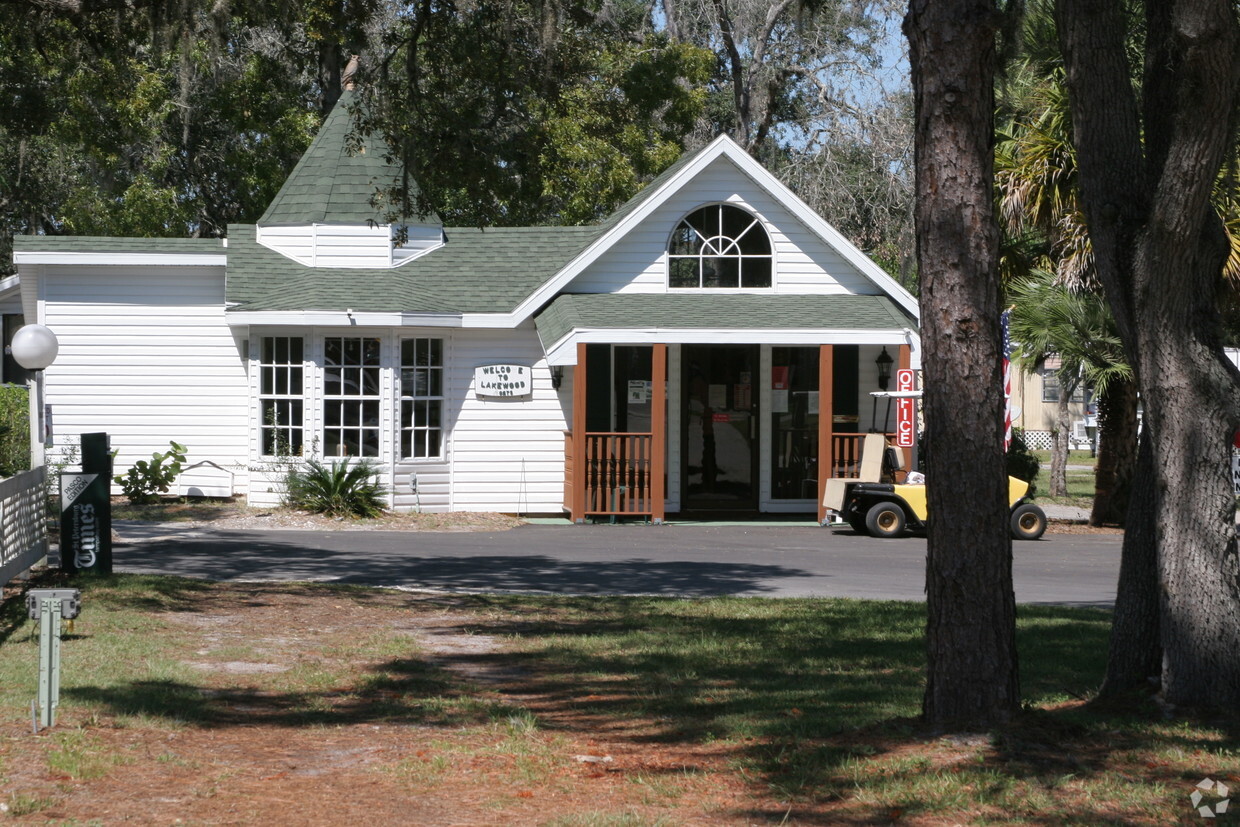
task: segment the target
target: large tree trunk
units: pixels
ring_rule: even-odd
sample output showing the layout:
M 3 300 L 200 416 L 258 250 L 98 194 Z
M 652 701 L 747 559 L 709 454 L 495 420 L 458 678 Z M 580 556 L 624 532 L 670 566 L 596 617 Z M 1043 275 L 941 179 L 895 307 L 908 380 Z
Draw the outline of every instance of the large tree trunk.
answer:
M 342 94 L 342 69 L 341 60 L 342 48 L 339 44 L 326 41 L 320 41 L 318 49 L 318 76 L 320 88 L 320 105 L 321 115 L 325 116 L 329 114 Z
M 1169 703 L 1221 707 L 1240 703 L 1240 572 L 1234 523 L 1234 497 L 1228 472 L 1230 438 L 1240 421 L 1236 373 L 1221 353 L 1215 304 L 1226 248 L 1210 200 L 1214 181 L 1230 147 L 1240 79 L 1240 28 L 1229 0 L 1178 0 L 1148 3 L 1143 112 L 1137 112 L 1125 51 L 1122 0 L 1058 0 L 1059 28 L 1069 85 L 1083 201 L 1100 278 L 1138 375 L 1153 456 L 1152 509 L 1161 593 L 1162 688 Z
M 1111 699 L 1134 691 L 1151 690 L 1157 686 L 1162 658 L 1160 623 L 1160 602 L 1155 534 L 1152 444 L 1147 430 L 1141 438 L 1134 490 L 1123 543 L 1119 581 L 1105 677 L 1099 693 L 1099 699 Z
M 1138 398 L 1136 383 L 1132 381 L 1114 381 L 1098 399 L 1098 452 L 1095 473 L 1095 496 L 1089 522 L 1091 526 L 1114 525 L 1125 526 L 1134 477 L 1137 468 Z
M 1161 534 L 1158 557 L 1162 594 L 1163 694 L 1173 704 L 1225 707 L 1240 703 L 1240 564 L 1237 560 L 1234 493 L 1230 472 L 1231 438 L 1237 423 L 1232 372 L 1217 343 L 1199 339 L 1193 322 L 1176 311 L 1179 304 L 1190 316 L 1211 311 L 1197 300 L 1155 301 L 1145 315 L 1154 318 L 1161 314 L 1163 323 L 1141 333 L 1142 369 L 1146 389 L 1145 422 L 1151 433 L 1156 461 L 1155 512 Z M 1149 229 L 1138 251 L 1137 272 L 1161 284 L 1192 280 L 1185 290 L 1200 295 L 1219 281 L 1225 248 L 1217 225 L 1218 237 L 1210 244 L 1204 238 L 1189 256 L 1197 266 L 1177 278 L 1165 272 L 1173 249 L 1185 250 L 1187 246 L 1158 239 L 1164 228 Z
M 993 92 L 996 10 L 988 0 L 911 0 L 904 26 L 909 39 L 915 101 L 916 221 L 927 426 L 930 512 L 935 515 L 928 534 L 927 582 L 928 620 L 927 631 L 928 669 L 923 708 L 926 720 L 935 726 L 970 729 L 1006 722 L 1019 706 L 1019 690 L 1015 644 L 1015 616 L 1003 446 L 1000 333 L 1000 292 L 997 268 L 998 233 L 993 202 Z

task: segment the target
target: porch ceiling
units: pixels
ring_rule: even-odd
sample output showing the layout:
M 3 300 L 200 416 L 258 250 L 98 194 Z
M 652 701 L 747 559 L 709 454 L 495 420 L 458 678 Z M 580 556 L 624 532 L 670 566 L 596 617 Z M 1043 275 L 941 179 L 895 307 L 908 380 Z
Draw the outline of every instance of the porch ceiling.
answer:
M 534 318 L 540 339 L 548 355 L 586 333 L 614 332 L 618 341 L 639 341 L 639 337 L 671 343 L 682 341 L 700 341 L 703 334 L 765 331 L 764 340 L 778 341 L 790 334 L 821 334 L 825 344 L 830 334 L 842 331 L 869 333 L 916 331 L 916 321 L 905 314 L 893 300 L 880 295 L 850 295 L 674 294 L 561 294 Z

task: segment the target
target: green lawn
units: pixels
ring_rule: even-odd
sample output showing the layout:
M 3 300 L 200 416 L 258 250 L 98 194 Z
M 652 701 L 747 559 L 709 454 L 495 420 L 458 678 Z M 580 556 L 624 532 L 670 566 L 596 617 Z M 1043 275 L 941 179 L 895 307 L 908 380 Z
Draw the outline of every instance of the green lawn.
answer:
M 1068 505 L 1087 509 L 1092 507 L 1095 488 L 1093 469 L 1096 465 L 1096 459 L 1090 456 L 1088 451 L 1070 451 L 1066 476 L 1068 492 L 1067 497 L 1051 497 L 1047 495 L 1050 487 L 1049 478 L 1050 451 L 1031 451 L 1042 466 L 1035 481 L 1037 501 L 1046 504 Z M 1088 466 L 1088 470 L 1081 470 L 1078 466 Z
M 550 800 L 565 786 L 555 755 L 565 739 L 649 745 L 654 750 L 707 750 L 728 756 L 724 767 L 632 784 L 633 802 L 609 800 L 591 820 L 551 808 L 529 821 L 497 802 L 493 823 L 600 824 L 681 824 L 663 815 L 711 783 L 745 786 L 749 809 L 712 813 L 714 823 L 783 823 L 1162 824 L 1195 818 L 1187 802 L 1194 782 L 1207 775 L 1240 783 L 1240 718 L 1167 718 L 1152 705 L 1113 713 L 1082 706 L 1102 679 L 1110 613 L 1098 610 L 1021 606 L 1018 633 L 1024 713 L 1010 728 L 976 737 L 942 738 L 918 723 L 923 682 L 925 606 L 918 603 L 817 599 L 562 598 L 472 595 L 434 597 L 330 586 L 217 584 L 171 578 L 119 576 L 82 580 L 84 614 L 64 647 L 63 722 L 55 738 L 30 751 L 29 718 L 37 663 L 32 626 L 14 600 L 4 605 L 0 649 L 0 803 L 70 822 L 85 815 L 61 777 L 80 785 L 122 783 L 154 762 L 178 760 L 165 744 L 187 730 L 222 733 L 244 728 L 343 733 L 355 728 L 407 727 L 410 744 L 434 743 L 439 758 L 394 758 L 384 778 L 416 779 L 418 795 L 446 794 L 450 767 L 492 763 L 495 749 L 505 751 L 526 794 Z M 412 643 L 409 629 L 420 622 L 447 623 L 499 646 L 469 662 L 502 667 L 504 692 L 450 672 Z M 294 668 L 229 677 L 188 661 L 242 663 L 283 658 Z M 123 732 L 123 757 L 102 739 Z M 354 626 L 326 631 L 330 617 Z M 5 777 L 24 779 L 5 792 Z
M 1086 450 L 1073 450 L 1069 452 L 1068 465 L 1083 465 L 1092 467 L 1096 466 L 1096 457 L 1090 455 L 1090 452 Z M 1029 452 L 1038 459 L 1041 464 L 1045 465 L 1049 465 L 1051 458 L 1051 452 L 1048 450 L 1034 450 Z

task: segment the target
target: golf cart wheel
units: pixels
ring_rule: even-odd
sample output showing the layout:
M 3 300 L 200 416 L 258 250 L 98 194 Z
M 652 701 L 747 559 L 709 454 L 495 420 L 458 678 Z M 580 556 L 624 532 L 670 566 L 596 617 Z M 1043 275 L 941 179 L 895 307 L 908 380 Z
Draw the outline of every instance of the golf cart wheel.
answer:
M 1020 540 L 1037 540 L 1043 535 L 1047 527 L 1047 518 L 1043 510 L 1037 505 L 1027 503 L 1019 506 L 1011 512 L 1010 528 L 1013 538 Z
M 881 502 L 871 507 L 866 516 L 866 527 L 872 536 L 880 538 L 893 538 L 898 537 L 903 533 L 905 526 L 905 516 L 901 507 L 895 503 L 887 502 Z

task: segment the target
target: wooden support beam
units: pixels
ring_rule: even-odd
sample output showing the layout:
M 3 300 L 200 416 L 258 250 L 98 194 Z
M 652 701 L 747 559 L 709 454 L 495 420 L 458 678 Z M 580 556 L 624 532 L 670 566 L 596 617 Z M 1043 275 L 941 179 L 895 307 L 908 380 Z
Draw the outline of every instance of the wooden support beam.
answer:
M 827 480 L 831 476 L 833 464 L 833 345 L 820 345 L 818 377 L 819 410 L 818 431 L 817 507 L 817 515 L 819 524 L 823 523 L 826 517 L 826 510 L 823 504 Z
M 577 346 L 577 361 L 573 375 L 573 399 L 572 432 L 574 463 L 574 472 L 572 484 L 572 504 L 569 516 L 575 524 L 585 522 L 587 463 L 586 453 L 587 361 L 587 345 L 580 342 Z
M 668 348 L 666 344 L 653 344 L 652 349 L 652 380 L 651 413 L 652 447 L 651 522 L 657 525 L 664 522 L 665 514 L 666 484 L 667 406 L 666 401 Z

